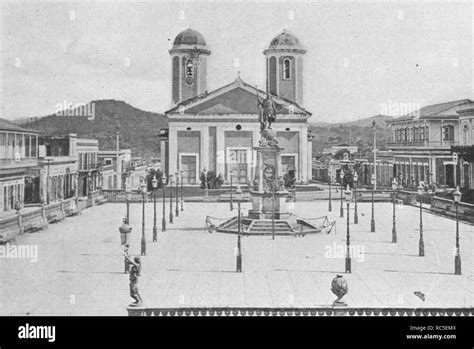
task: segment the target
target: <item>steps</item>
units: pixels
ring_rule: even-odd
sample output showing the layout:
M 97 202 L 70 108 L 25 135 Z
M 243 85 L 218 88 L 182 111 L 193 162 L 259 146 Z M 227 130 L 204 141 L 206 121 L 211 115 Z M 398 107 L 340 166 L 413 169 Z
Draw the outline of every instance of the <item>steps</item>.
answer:
M 255 235 L 271 235 L 273 232 L 273 227 L 272 220 L 271 219 L 267 220 L 256 220 L 252 222 L 248 229 L 248 233 Z M 274 220 L 274 227 L 275 235 L 282 234 L 286 235 L 295 233 L 293 229 L 290 225 L 288 221 L 284 220 Z

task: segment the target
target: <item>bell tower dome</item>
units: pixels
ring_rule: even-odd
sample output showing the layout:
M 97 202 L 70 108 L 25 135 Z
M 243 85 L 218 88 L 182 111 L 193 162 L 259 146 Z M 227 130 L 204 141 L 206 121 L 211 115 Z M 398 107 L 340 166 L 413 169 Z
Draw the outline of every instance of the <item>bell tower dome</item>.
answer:
M 306 51 L 295 36 L 285 29 L 281 34 L 277 35 L 271 42 L 268 48 L 263 52 L 266 57 L 267 81 L 266 85 L 267 91 L 274 95 L 279 96 L 294 102 L 301 106 L 303 105 L 303 56 Z
M 176 104 L 182 101 L 196 96 L 203 93 L 207 87 L 207 57 L 210 55 L 211 51 L 207 49 L 206 43 L 203 36 L 195 30 L 188 28 L 177 35 L 173 43 L 173 47 L 169 51 L 172 62 L 172 105 Z

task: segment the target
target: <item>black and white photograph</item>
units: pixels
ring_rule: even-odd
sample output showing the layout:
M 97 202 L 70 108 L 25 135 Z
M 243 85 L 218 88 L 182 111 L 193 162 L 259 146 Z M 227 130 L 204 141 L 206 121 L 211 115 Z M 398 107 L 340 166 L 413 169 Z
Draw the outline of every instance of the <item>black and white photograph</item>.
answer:
M 46 319 L 82 317 L 84 322 L 104 316 L 131 320 L 178 317 L 261 318 L 336 318 L 357 321 L 376 317 L 381 324 L 386 318 L 415 318 L 395 331 L 394 342 L 421 345 L 436 343 L 452 348 L 462 336 L 473 344 L 472 332 L 461 331 L 446 320 L 474 316 L 474 5 L 473 1 L 376 0 L 292 1 L 54 1 L 1 1 L 0 40 L 0 315 L 4 321 L 23 319 L 13 330 L 17 343 L 53 343 L 62 333 Z

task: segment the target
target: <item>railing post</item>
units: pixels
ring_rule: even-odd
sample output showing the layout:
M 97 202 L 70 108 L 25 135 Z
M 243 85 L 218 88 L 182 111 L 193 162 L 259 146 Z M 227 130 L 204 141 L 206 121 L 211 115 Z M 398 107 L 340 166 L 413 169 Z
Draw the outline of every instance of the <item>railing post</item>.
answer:
M 19 235 L 23 234 L 24 232 L 24 227 L 22 225 L 22 219 L 21 210 L 19 210 L 16 212 L 18 216 L 17 219 L 19 230 Z
M 64 201 L 62 198 L 60 202 L 60 207 L 63 219 L 64 217 L 65 219 L 66 215 L 64 208 Z
M 44 223 L 44 227 L 47 228 L 48 226 L 48 222 L 46 214 L 46 206 L 43 202 L 42 206 L 41 211 L 42 218 Z

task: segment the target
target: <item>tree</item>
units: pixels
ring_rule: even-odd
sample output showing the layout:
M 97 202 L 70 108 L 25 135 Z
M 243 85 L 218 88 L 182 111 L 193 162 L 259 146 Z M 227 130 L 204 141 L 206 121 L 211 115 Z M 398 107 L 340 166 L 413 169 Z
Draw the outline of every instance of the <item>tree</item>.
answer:
M 152 183 L 154 176 L 156 176 L 157 181 L 158 185 L 157 188 L 161 188 L 163 186 L 162 182 L 162 178 L 163 174 L 159 169 L 149 168 L 146 177 L 147 187 L 148 191 L 152 191 L 154 189 Z

